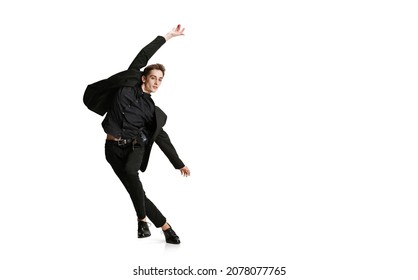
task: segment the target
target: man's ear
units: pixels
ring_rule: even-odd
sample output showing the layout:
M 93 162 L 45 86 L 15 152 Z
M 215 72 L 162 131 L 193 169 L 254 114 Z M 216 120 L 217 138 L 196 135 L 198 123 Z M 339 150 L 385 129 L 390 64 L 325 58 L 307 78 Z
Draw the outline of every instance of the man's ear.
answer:
M 141 75 L 141 80 L 143 84 L 146 80 L 146 77 L 143 75 Z

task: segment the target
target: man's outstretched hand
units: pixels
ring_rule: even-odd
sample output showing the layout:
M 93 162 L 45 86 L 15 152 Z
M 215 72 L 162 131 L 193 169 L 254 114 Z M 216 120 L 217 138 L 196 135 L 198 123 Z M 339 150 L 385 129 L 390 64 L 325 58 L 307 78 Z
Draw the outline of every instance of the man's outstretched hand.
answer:
M 182 176 L 186 177 L 190 176 L 190 171 L 187 166 L 184 166 L 184 167 L 180 169 L 181 175 L 184 175 Z
M 181 36 L 185 34 L 184 33 L 185 28 L 182 28 L 180 24 L 177 25 L 177 26 L 167 33 L 164 37 L 166 40 L 166 41 L 172 38 L 177 36 Z

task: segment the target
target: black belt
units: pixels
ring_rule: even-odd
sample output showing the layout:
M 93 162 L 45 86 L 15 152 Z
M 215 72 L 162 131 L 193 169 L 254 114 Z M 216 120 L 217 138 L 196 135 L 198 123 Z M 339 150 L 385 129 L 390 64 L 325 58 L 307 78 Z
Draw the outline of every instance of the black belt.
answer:
M 138 143 L 139 142 L 135 139 L 116 139 L 114 140 L 107 140 L 108 142 L 112 142 L 118 145 L 119 146 L 125 146 L 129 144 L 130 144 L 134 145 Z
M 139 133 L 139 140 L 136 138 L 129 139 L 115 138 L 112 136 L 113 139 L 108 139 L 107 141 L 115 143 L 119 144 L 117 145 L 123 147 L 129 145 L 127 144 L 131 144 L 133 145 L 141 143 L 141 145 L 145 146 L 148 142 L 148 139 L 146 134 L 141 130 Z

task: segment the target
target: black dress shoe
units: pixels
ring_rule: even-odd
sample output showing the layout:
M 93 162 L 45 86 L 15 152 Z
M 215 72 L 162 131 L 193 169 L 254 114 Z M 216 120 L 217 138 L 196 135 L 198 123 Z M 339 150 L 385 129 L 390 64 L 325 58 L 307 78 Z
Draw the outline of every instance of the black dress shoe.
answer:
M 144 221 L 138 221 L 138 238 L 143 238 L 151 236 L 151 233 L 149 229 L 148 223 Z
M 180 244 L 180 240 L 176 233 L 174 231 L 170 225 L 170 228 L 166 230 L 163 231 L 167 243 L 176 244 Z

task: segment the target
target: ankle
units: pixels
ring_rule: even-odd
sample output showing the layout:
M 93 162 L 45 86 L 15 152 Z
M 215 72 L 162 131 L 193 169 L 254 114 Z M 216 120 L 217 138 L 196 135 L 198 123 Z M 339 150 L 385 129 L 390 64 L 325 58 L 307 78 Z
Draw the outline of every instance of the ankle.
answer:
M 167 223 L 166 223 L 160 228 L 164 231 L 170 228 L 170 225 Z

